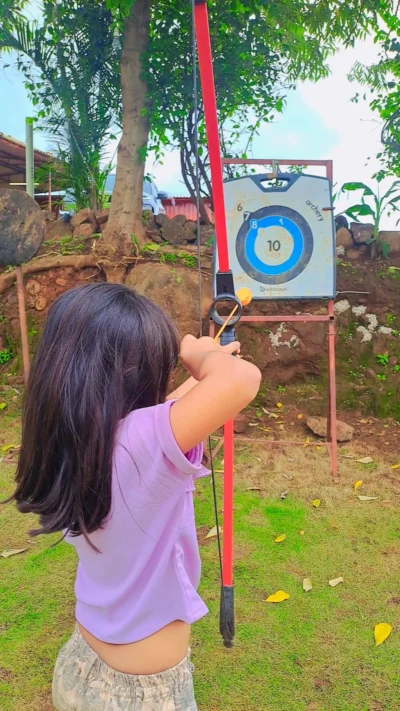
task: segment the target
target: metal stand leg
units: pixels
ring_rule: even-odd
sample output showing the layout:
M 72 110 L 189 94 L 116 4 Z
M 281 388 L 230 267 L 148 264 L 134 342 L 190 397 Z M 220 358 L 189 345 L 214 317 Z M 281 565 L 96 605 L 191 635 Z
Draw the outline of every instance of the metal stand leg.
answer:
M 337 421 L 336 398 L 336 385 L 335 362 L 335 328 L 334 305 L 334 301 L 330 299 L 328 309 L 329 319 L 328 328 L 328 352 L 329 374 L 329 387 L 328 410 L 327 437 L 330 447 L 329 447 L 331 456 L 332 474 L 334 482 L 338 483 L 339 480 L 338 473 L 337 438 Z

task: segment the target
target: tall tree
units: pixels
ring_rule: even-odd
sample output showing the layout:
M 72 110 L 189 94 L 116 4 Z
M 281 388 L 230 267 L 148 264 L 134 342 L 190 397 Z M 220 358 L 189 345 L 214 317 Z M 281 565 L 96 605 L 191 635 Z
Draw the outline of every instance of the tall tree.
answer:
M 132 247 L 132 238 L 142 243 L 144 236 L 142 217 L 142 198 L 146 153 L 149 131 L 149 122 L 147 104 L 147 85 L 143 62 L 149 39 L 150 7 L 151 0 L 136 0 L 132 3 L 127 0 L 107 0 L 107 5 L 113 12 L 117 25 L 122 33 L 122 49 L 120 66 L 122 99 L 122 136 L 118 147 L 116 179 L 111 202 L 110 215 L 104 237 L 110 248 L 120 254 L 130 254 Z

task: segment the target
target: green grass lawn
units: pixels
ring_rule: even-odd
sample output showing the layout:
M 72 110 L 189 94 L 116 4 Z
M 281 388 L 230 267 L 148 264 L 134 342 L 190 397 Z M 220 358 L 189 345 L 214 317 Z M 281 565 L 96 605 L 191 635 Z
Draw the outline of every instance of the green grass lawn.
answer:
M 235 592 L 237 633 L 234 650 L 223 649 L 218 630 L 219 590 L 220 585 L 216 541 L 202 542 L 203 574 L 201 592 L 210 609 L 210 614 L 194 627 L 192 642 L 196 692 L 200 711 L 395 711 L 400 709 L 400 569 L 399 472 L 391 470 L 392 458 L 363 466 L 355 461 L 366 452 L 347 448 L 353 459 L 341 458 L 341 485 L 332 485 L 325 452 L 311 446 L 272 453 L 266 446 L 238 444 L 235 508 Z M 28 547 L 28 552 L 0 561 L 0 711 L 49 711 L 52 669 L 58 649 L 71 632 L 73 621 L 73 584 L 76 561 L 74 551 L 65 544 L 50 547 L 57 539 L 40 538 L 28 544 L 27 530 L 35 523 L 8 506 L 0 508 L 0 550 Z M 197 484 L 196 507 L 200 540 L 214 524 L 211 485 L 206 479 Z M 18 442 L 18 412 L 11 406 L 0 415 L 0 446 Z M 0 463 L 0 499 L 11 492 L 15 463 Z M 373 629 L 381 621 L 393 625 L 392 636 L 380 647 L 374 647 Z M 279 605 L 266 604 L 265 597 L 281 588 L 290 594 L 290 599 Z M 365 481 L 360 493 L 379 497 L 377 501 L 360 502 L 352 489 L 358 478 Z M 305 594 L 302 589 L 303 577 L 311 577 L 314 590 Z M 332 589 L 327 581 L 342 575 L 345 583 Z M 274 544 L 274 539 L 284 532 L 288 538 L 281 544 Z M 322 506 L 315 510 L 310 501 L 319 497 Z M 287 500 L 280 500 L 281 491 L 289 489 Z M 248 491 L 251 486 L 261 487 L 261 492 Z

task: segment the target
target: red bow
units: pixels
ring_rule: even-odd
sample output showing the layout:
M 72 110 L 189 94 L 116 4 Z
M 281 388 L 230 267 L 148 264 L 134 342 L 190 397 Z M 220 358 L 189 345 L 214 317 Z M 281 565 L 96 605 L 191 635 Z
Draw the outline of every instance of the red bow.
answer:
M 225 330 L 220 343 L 231 342 L 235 340 L 234 324 L 240 317 L 242 305 L 235 295 L 233 277 L 229 267 L 229 257 L 223 183 L 223 174 L 220 147 L 216 97 L 209 26 L 207 0 L 191 0 L 194 4 L 194 18 L 198 55 L 210 164 L 219 270 L 216 276 L 217 295 L 212 307 L 211 314 L 217 324 L 221 323 L 217 311 L 217 302 L 230 300 L 238 304 L 238 313 Z M 233 486 L 234 440 L 233 420 L 224 425 L 224 489 L 223 520 L 223 548 L 221 578 L 220 630 L 225 646 L 232 647 L 235 629 L 234 620 L 233 571 Z

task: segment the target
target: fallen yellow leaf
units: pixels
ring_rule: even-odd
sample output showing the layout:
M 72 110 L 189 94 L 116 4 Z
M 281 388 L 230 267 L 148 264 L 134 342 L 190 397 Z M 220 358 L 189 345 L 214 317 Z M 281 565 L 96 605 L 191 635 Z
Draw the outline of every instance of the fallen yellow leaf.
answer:
M 316 446 L 316 451 L 321 451 L 322 450 L 322 446 Z
M 329 584 L 331 587 L 335 587 L 344 582 L 344 578 L 342 577 L 338 577 L 338 578 L 330 580 L 329 583 Z
M 303 446 L 304 447 L 305 447 L 309 446 L 310 440 L 310 439 L 311 438 L 307 437 Z
M 361 501 L 369 501 L 376 500 L 379 498 L 377 497 L 363 496 L 361 495 L 357 498 Z
M 303 414 L 298 414 L 297 417 L 299 420 L 303 419 L 304 415 L 303 417 Z
M 311 580 L 309 578 L 305 578 L 303 581 L 303 590 L 306 592 L 310 592 L 312 589 L 313 588 Z
M 2 446 L 1 451 L 5 453 L 11 449 L 13 449 L 17 446 L 16 445 L 12 445 L 8 445 Z
M 356 491 L 357 490 L 362 486 L 363 482 L 364 481 L 360 480 L 356 482 L 354 486 L 354 490 Z
M 217 537 L 218 533 L 217 526 L 214 526 L 209 532 L 205 538 L 204 540 Z M 223 532 L 223 530 L 221 526 L 219 530 L 220 532 L 221 535 Z
M 372 463 L 373 461 L 372 457 L 368 456 L 355 460 L 359 463 L 366 464 Z
M 283 404 L 279 402 L 275 405 L 279 408 L 279 409 L 283 407 Z
M 316 508 L 319 508 L 321 504 L 321 501 L 318 499 L 316 499 L 312 501 L 312 505 Z
M 283 534 L 276 538 L 274 542 L 276 543 L 280 543 L 286 540 L 286 534 Z
M 279 419 L 279 416 L 275 413 L 271 413 L 270 412 L 269 417 L 275 419 Z
M 375 626 L 374 631 L 375 642 L 377 646 L 381 645 L 390 635 L 392 631 L 392 626 L 387 623 L 380 623 Z
M 8 558 L 12 556 L 20 554 L 28 550 L 28 548 L 23 548 L 21 549 L 16 549 L 6 550 L 1 553 L 0 556 L 4 558 Z
M 400 463 L 398 464 L 392 465 L 391 469 L 392 468 L 394 470 L 400 468 Z
M 300 533 L 301 536 L 304 536 L 305 535 L 305 531 L 303 530 L 301 530 Z
M 282 590 L 278 590 L 275 594 L 270 595 L 266 600 L 266 602 L 271 603 L 280 603 L 289 599 L 290 595 Z

